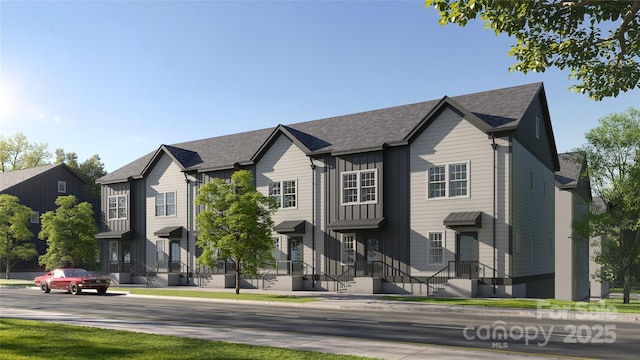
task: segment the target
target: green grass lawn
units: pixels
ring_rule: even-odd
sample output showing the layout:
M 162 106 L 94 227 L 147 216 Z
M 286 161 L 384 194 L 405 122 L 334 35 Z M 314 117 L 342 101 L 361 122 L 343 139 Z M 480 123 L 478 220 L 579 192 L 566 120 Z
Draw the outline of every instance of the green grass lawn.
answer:
M 172 296 L 187 297 L 221 299 L 244 300 L 264 301 L 283 302 L 292 302 L 301 303 L 321 300 L 319 298 L 306 296 L 269 294 L 243 293 L 242 289 L 238 295 L 233 292 L 198 291 L 191 290 L 173 289 L 135 288 L 111 287 L 108 291 L 121 291 L 128 292 L 132 294 L 147 295 Z
M 550 299 L 539 300 L 537 299 L 504 299 L 500 298 L 492 299 L 462 299 L 440 298 L 413 297 L 395 296 L 383 296 L 382 299 L 388 300 L 405 301 L 425 303 L 445 305 L 460 305 L 489 307 L 508 308 L 531 309 L 537 309 L 546 310 L 559 308 L 569 310 L 586 312 L 587 311 L 595 311 L 627 313 L 640 313 L 640 300 L 633 300 L 628 304 L 623 304 L 621 299 L 606 299 L 603 303 L 595 302 L 575 302 Z
M 58 324 L 38 321 L 0 318 L 0 337 L 2 341 L 0 359 L 10 359 L 14 360 L 33 359 L 69 360 L 90 358 L 95 360 L 104 359 L 177 359 L 290 359 L 363 359 L 362 357 L 348 356 L 293 350 L 271 347 L 247 345 L 180 337 L 134 333 L 124 331 Z

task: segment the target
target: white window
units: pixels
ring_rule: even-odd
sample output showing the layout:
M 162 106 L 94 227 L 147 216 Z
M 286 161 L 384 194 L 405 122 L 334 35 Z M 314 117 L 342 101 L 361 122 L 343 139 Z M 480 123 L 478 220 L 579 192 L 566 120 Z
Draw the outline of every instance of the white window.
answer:
M 269 183 L 269 196 L 275 199 L 278 206 L 278 208 L 293 208 L 297 207 L 297 180 L 286 180 L 282 181 L 277 181 Z
M 37 211 L 32 211 L 30 215 L 30 223 L 37 224 L 38 224 L 40 219 L 39 212 Z
M 446 197 L 446 170 L 445 166 L 435 166 L 429 168 L 429 198 Z
M 176 216 L 176 192 L 168 192 L 166 193 L 159 193 L 155 195 L 155 216 Z
M 126 195 L 120 195 L 116 196 L 112 196 L 108 197 L 108 220 L 122 219 L 126 219 L 127 215 L 127 199 Z
M 444 248 L 443 233 L 429 233 L 428 252 L 428 258 L 429 264 L 436 264 L 440 265 L 444 264 Z
M 468 184 L 467 179 L 467 164 L 453 164 L 449 166 L 449 176 L 450 180 L 449 182 L 450 186 L 449 195 L 450 197 L 465 196 L 467 195 L 467 188 Z
M 367 170 L 344 172 L 342 174 L 342 204 L 376 203 L 377 199 L 377 169 L 372 170 Z
M 469 197 L 469 162 L 465 163 L 456 163 L 445 165 L 438 165 L 429 167 L 428 172 L 428 185 L 427 194 L 429 199 L 441 198 Z
M 66 193 L 66 181 L 58 181 L 57 183 L 58 193 Z
M 351 265 L 355 263 L 356 253 L 356 241 L 355 234 L 342 234 L 342 263 L 347 265 Z
M 157 240 L 156 243 L 156 250 L 157 254 L 156 257 L 156 261 L 159 263 L 166 263 L 167 261 L 167 254 L 165 251 L 165 240 Z

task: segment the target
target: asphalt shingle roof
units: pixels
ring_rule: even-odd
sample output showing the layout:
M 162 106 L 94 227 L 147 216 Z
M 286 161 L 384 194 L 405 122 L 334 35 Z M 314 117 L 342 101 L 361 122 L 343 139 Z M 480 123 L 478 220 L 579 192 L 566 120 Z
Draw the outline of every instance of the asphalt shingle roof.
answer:
M 28 169 L 18 170 L 8 172 L 0 173 L 0 191 L 4 191 L 14 186 L 32 178 L 39 175 L 44 173 L 58 166 L 62 166 L 64 164 L 51 164 Z
M 410 132 L 416 128 L 430 111 L 441 101 L 441 99 L 315 120 L 286 125 L 285 128 L 311 151 L 347 152 L 361 149 L 381 147 L 385 144 L 403 141 Z M 187 168 L 203 170 L 230 167 L 237 163 L 249 162 L 277 127 L 264 129 L 198 140 L 164 146 Z M 519 86 L 451 97 L 456 102 L 495 129 L 517 126 L 532 101 L 542 88 L 541 82 Z M 130 177 L 139 177 L 156 152 L 152 152 L 99 179 L 98 183 L 106 183 L 124 181 Z
M 578 153 L 563 153 L 558 155 L 560 166 L 560 170 L 555 172 L 555 181 L 557 187 L 564 188 L 569 188 L 576 187 L 581 173 L 582 163 Z

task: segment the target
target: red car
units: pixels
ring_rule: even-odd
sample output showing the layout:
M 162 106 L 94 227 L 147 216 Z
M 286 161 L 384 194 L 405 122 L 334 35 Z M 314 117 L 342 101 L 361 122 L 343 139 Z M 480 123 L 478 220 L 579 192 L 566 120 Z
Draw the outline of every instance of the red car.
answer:
M 35 285 L 39 286 L 43 293 L 49 293 L 52 289 L 59 290 L 64 290 L 74 295 L 79 295 L 84 289 L 95 289 L 99 295 L 105 294 L 110 284 L 110 280 L 107 276 L 93 275 L 85 269 L 77 268 L 68 268 L 66 269 L 57 269 L 47 273 L 34 279 Z

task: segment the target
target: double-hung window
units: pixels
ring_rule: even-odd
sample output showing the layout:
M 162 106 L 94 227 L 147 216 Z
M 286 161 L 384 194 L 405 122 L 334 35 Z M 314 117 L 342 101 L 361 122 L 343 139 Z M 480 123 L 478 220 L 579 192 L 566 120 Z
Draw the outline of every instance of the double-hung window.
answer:
M 157 193 L 155 196 L 155 216 L 176 216 L 176 192 L 168 192 L 166 193 Z
M 367 170 L 344 172 L 342 174 L 342 204 L 375 203 L 377 200 L 377 172 L 374 168 L 373 170 Z
M 427 191 L 429 199 L 442 198 L 467 197 L 469 194 L 469 163 L 453 163 L 446 165 L 438 165 L 429 167 L 428 172 L 428 187 Z
M 428 252 L 428 258 L 429 264 L 435 264 L 440 265 L 444 264 L 444 248 L 443 233 L 429 233 Z
M 116 196 L 108 196 L 108 219 L 111 220 L 122 219 L 126 219 L 127 215 L 127 195 L 120 195 Z
M 283 181 L 277 181 L 269 183 L 269 196 L 275 199 L 278 206 L 278 208 L 293 208 L 297 207 L 297 180 L 285 180 Z

